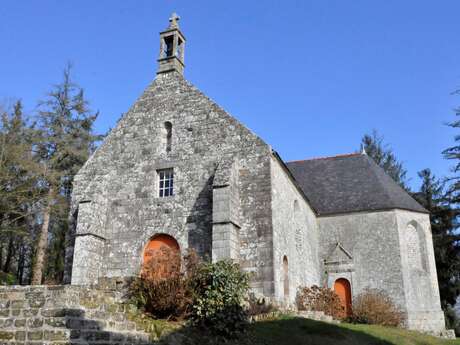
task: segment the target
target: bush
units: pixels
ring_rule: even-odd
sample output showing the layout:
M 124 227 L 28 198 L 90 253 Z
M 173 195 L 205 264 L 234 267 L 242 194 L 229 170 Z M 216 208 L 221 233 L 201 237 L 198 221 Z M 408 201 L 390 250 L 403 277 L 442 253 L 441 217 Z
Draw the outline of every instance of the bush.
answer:
M 214 335 L 221 336 L 228 338 L 234 337 L 244 331 L 248 323 L 248 316 L 243 305 L 249 286 L 249 276 L 241 271 L 238 264 L 234 263 L 230 260 L 220 261 L 216 263 L 204 263 L 199 261 L 197 255 L 192 251 L 184 258 L 185 268 L 182 272 L 180 269 L 180 260 L 175 252 L 163 247 L 161 255 L 154 255 L 150 261 L 143 267 L 140 277 L 135 279 L 130 286 L 130 300 L 139 308 L 156 318 L 177 320 L 189 318 L 192 325 L 204 328 Z
M 17 284 L 16 277 L 11 273 L 0 271 L 0 285 L 13 285 Z
M 296 302 L 298 310 L 321 311 L 328 315 L 329 315 L 336 319 L 341 319 L 345 318 L 345 311 L 341 303 L 339 296 L 332 290 L 326 287 L 319 287 L 314 285 L 311 287 L 300 287 L 297 293 Z
M 254 316 L 263 314 L 267 314 L 276 311 L 276 307 L 272 304 L 266 302 L 265 298 L 256 298 L 254 294 L 250 294 L 247 306 L 247 312 L 249 316 Z
M 401 325 L 404 319 L 402 313 L 385 292 L 375 289 L 366 289 L 353 300 L 353 313 L 351 319 L 352 322 L 369 324 L 376 324 L 384 326 L 393 326 L 395 327 Z
M 455 332 L 456 337 L 460 337 L 460 320 L 455 311 L 455 309 L 450 306 L 447 306 L 444 310 L 446 329 L 453 329 Z
M 239 265 L 229 260 L 225 260 L 214 263 L 204 263 L 199 266 L 193 280 L 193 284 L 194 298 L 190 316 L 193 325 L 203 328 L 211 332 L 215 335 L 231 338 L 237 336 L 246 330 L 248 322 L 248 316 L 243 307 L 244 299 L 246 297 L 249 286 L 249 276 L 241 271 Z
M 130 296 L 131 300 L 135 305 L 156 318 L 180 320 L 187 317 L 190 311 L 193 298 L 192 281 L 194 273 L 198 264 L 198 259 L 196 254 L 191 251 L 184 258 L 185 266 L 185 270 L 181 272 L 180 261 L 178 253 L 166 247 L 161 247 L 161 255 L 153 256 L 143 267 L 140 277 L 136 278 L 130 286 Z

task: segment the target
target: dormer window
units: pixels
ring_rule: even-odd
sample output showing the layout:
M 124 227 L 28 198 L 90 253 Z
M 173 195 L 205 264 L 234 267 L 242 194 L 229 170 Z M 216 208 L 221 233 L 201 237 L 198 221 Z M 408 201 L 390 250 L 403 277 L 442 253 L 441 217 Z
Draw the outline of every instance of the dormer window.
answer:
M 159 197 L 166 197 L 173 196 L 174 194 L 174 174 L 173 169 L 163 169 L 157 171 L 159 179 Z

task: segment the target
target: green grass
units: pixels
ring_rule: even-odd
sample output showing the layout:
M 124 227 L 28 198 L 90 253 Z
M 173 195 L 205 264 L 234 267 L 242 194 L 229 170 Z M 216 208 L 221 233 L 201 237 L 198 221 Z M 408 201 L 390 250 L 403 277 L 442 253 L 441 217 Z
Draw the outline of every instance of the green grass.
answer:
M 274 320 L 260 321 L 252 324 L 249 332 L 240 339 L 225 343 L 231 345 L 344 345 L 452 345 L 456 344 L 460 345 L 460 340 L 445 340 L 415 332 L 396 328 L 391 328 L 369 325 L 360 325 L 343 323 L 341 324 L 332 324 L 306 319 L 288 316 L 283 316 Z M 183 329 L 177 333 L 182 333 L 181 339 L 188 339 L 183 343 L 192 345 L 197 344 L 203 345 L 220 344 L 224 343 L 221 341 L 217 341 L 207 337 L 205 334 L 199 334 L 193 331 Z
M 437 345 L 460 344 L 460 340 L 448 341 L 418 333 L 396 328 L 392 328 L 370 325 L 360 325 L 343 323 L 341 324 L 332 324 L 306 319 L 285 316 L 276 320 L 260 322 L 253 325 L 251 332 L 252 334 L 253 345 L 259 344 L 270 345 L 325 345 L 329 344 L 340 345 Z

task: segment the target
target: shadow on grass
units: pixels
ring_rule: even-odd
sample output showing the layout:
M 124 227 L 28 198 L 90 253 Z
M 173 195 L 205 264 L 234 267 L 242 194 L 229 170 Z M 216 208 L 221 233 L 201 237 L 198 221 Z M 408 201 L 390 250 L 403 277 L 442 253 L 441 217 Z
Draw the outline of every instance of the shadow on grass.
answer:
M 301 318 L 287 317 L 274 320 L 260 321 L 250 325 L 248 332 L 237 339 L 231 340 L 225 340 L 212 337 L 204 331 L 200 331 L 190 327 L 184 326 L 168 333 L 160 330 L 153 330 L 150 337 L 145 333 L 128 328 L 124 331 L 114 331 L 107 322 L 87 319 L 83 310 L 75 309 L 67 309 L 61 317 L 65 317 L 65 322 L 60 326 L 69 330 L 70 339 L 66 339 L 71 344 L 86 344 L 91 345 L 95 344 L 126 345 L 168 344 L 173 345 L 212 345 L 216 344 L 241 345 L 326 345 L 330 344 L 339 345 L 397 345 L 397 343 L 386 341 L 357 330 L 352 330 L 332 324 Z M 162 334 L 159 340 L 153 340 Z
M 352 330 L 333 324 L 308 319 L 292 317 L 294 318 L 285 318 L 269 321 L 258 322 L 252 326 L 251 334 L 255 341 L 251 344 L 259 344 L 270 345 L 274 344 L 299 345 L 326 345 L 330 344 L 339 345 L 397 345 L 392 342 L 386 341 L 360 331 Z

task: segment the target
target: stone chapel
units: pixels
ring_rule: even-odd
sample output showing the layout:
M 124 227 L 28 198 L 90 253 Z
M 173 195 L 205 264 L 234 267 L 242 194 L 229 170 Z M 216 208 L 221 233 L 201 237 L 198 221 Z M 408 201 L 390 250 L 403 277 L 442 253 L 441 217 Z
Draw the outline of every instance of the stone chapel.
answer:
M 384 289 L 405 313 L 407 328 L 431 331 L 444 330 L 444 317 L 441 310 L 429 217 L 428 212 L 390 178 L 365 152 L 324 158 L 286 162 L 265 142 L 183 78 L 186 39 L 178 24 L 179 17 L 173 15 L 166 30 L 160 32 L 160 51 L 156 78 L 118 123 L 75 177 L 71 210 L 72 240 L 66 252 L 66 280 L 72 284 L 83 285 L 96 284 L 100 278 L 137 276 L 141 270 L 146 251 L 166 246 L 183 253 L 190 247 L 211 260 L 230 258 L 238 262 L 244 270 L 251 273 L 251 288 L 253 293 L 279 303 L 294 304 L 298 286 L 328 286 L 339 294 L 346 308 L 351 306 L 352 298 L 367 288 Z

